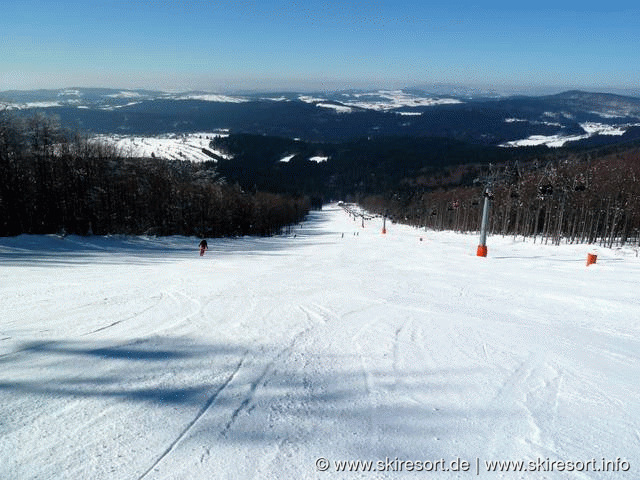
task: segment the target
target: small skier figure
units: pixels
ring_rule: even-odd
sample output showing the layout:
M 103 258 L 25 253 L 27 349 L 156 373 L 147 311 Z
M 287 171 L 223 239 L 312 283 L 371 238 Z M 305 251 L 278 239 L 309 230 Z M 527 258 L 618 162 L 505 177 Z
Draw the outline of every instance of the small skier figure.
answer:
M 203 256 L 208 247 L 207 241 L 204 238 L 200 243 L 199 245 L 200 249 L 200 256 Z

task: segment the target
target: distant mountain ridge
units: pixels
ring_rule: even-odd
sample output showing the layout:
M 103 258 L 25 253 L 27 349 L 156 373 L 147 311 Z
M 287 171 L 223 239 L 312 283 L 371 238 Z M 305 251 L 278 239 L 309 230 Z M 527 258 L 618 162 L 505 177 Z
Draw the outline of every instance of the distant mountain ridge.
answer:
M 357 90 L 310 93 L 284 92 L 225 94 L 199 91 L 185 92 L 165 92 L 140 89 L 69 88 L 56 90 L 10 91 L 0 92 L 0 109 L 20 115 L 38 111 L 57 116 L 65 127 L 93 134 L 148 135 L 205 132 L 227 129 L 232 133 L 245 133 L 297 138 L 312 141 L 336 141 L 387 136 L 444 137 L 478 144 L 511 147 L 526 145 L 560 146 L 573 143 L 614 143 L 640 137 L 640 98 L 606 93 L 594 93 L 575 90 L 545 96 L 500 96 L 488 91 L 459 90 L 458 94 L 447 94 L 445 88 L 433 93 L 417 89 L 362 91 Z

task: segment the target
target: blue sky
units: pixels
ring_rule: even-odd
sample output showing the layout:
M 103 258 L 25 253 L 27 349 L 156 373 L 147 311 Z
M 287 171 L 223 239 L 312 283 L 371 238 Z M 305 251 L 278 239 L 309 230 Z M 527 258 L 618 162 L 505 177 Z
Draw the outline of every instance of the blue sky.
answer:
M 214 91 L 383 87 L 398 87 L 435 83 L 449 83 L 498 88 L 549 87 L 601 90 L 616 88 L 637 88 L 640 83 L 640 2 L 577 2 L 571 1 L 501 2 L 381 0 L 362 2 L 256 0 L 99 0 L 91 1 L 69 0 L 1 0 L 0 9 L 0 90 L 84 86 Z

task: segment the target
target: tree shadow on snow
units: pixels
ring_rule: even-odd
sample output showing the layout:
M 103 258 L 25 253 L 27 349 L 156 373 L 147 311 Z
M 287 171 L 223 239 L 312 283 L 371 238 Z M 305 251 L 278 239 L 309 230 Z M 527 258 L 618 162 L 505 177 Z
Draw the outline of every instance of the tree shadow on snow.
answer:
M 451 452 L 425 452 L 420 450 L 426 440 L 486 435 L 486 425 L 504 420 L 515 413 L 493 407 L 481 408 L 460 406 L 453 408 L 447 398 L 472 395 L 469 377 L 484 372 L 465 369 L 398 371 L 379 369 L 369 370 L 341 368 L 341 359 L 318 358 L 320 365 L 336 365 L 328 371 L 305 368 L 306 363 L 289 362 L 287 350 L 281 346 L 223 345 L 203 343 L 191 339 L 163 337 L 115 345 L 102 342 L 51 341 L 25 343 L 17 350 L 0 358 L 0 419 L 9 413 L 1 410 L 14 401 L 32 402 L 39 405 L 73 398 L 79 410 L 98 401 L 105 407 L 137 405 L 141 416 L 176 415 L 175 407 L 192 413 L 175 432 L 209 445 L 220 443 L 277 443 L 287 439 L 291 442 L 321 442 L 323 438 L 337 436 L 348 443 L 351 449 L 370 453 L 374 448 L 382 456 L 403 456 L 409 458 L 427 453 L 445 455 Z M 132 435 L 144 433 L 151 421 L 126 425 Z M 41 412 L 34 412 L 31 419 L 27 413 L 23 423 L 36 421 Z M 384 443 L 371 445 L 383 437 Z
M 117 235 L 113 236 L 92 236 L 84 237 L 73 235 L 63 237 L 56 235 L 21 235 L 17 237 L 8 237 L 0 238 L 0 266 L 25 266 L 52 267 L 73 265 L 77 266 L 98 264 L 129 265 L 153 264 L 171 262 L 178 260 L 195 259 L 199 257 L 199 238 L 175 236 L 164 237 L 132 236 Z M 306 221 L 294 227 L 290 233 L 266 237 L 208 238 L 209 251 L 204 255 L 204 261 L 210 258 L 255 255 L 271 255 L 297 247 L 320 243 L 334 243 L 340 233 L 327 230 L 328 217 L 320 212 L 311 212 Z

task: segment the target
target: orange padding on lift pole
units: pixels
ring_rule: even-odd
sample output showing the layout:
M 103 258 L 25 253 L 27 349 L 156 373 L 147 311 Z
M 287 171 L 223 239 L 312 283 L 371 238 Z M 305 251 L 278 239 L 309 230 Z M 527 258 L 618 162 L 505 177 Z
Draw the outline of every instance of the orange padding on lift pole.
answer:
M 487 246 L 485 245 L 479 245 L 477 249 L 477 256 L 482 257 L 486 257 L 488 252 Z
M 595 264 L 597 260 L 597 256 L 596 254 L 588 253 L 587 257 L 587 261 L 586 265 L 588 266 L 592 264 Z
M 383 228 L 381 233 L 384 234 L 386 234 L 387 233 L 386 228 Z

